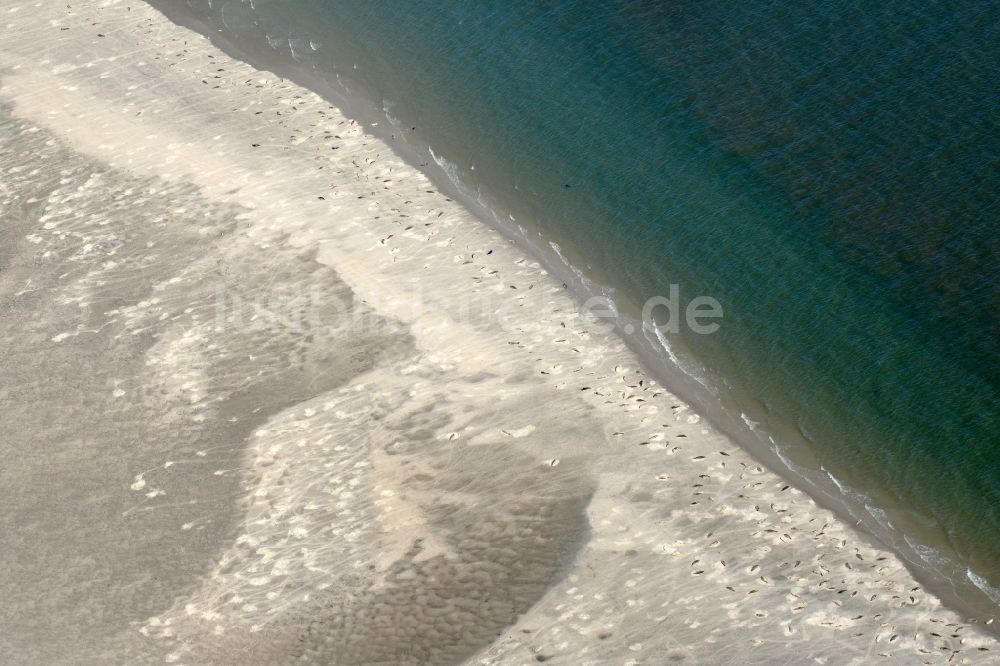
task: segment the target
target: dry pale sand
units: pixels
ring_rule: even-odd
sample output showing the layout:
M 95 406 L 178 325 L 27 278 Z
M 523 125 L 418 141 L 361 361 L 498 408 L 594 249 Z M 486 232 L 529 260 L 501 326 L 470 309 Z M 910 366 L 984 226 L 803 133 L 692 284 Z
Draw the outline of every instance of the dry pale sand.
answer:
M 136 1 L 4 2 L 0 9 L 0 334 L 4 338 L 0 367 L 0 598 L 0 653 L 4 664 L 529 664 L 997 664 L 995 639 L 921 589 L 894 554 L 878 548 L 746 455 L 643 373 L 619 339 L 598 333 L 556 281 L 336 109 L 304 89 L 238 62 Z

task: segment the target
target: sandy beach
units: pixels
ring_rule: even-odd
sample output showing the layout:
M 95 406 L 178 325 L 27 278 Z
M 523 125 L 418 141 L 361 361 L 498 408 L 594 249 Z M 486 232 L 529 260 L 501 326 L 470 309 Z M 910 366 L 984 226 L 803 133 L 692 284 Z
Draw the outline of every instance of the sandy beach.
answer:
M 0 44 L 0 419 L 0 525 L 7 536 L 0 550 L 0 653 L 4 664 L 724 664 L 991 664 L 1000 650 L 985 618 L 967 618 L 924 590 L 900 561 L 741 450 L 647 374 L 625 344 L 584 315 L 570 293 L 534 260 L 452 200 L 383 141 L 312 92 L 232 58 L 141 2 L 118 0 L 41 3 L 8 0 L 0 8 L 5 37 Z

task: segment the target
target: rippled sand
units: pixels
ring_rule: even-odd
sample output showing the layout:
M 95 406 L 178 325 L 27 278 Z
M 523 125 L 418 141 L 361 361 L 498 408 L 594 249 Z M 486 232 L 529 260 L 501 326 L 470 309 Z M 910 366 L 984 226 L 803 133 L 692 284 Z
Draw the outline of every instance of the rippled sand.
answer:
M 874 546 L 741 452 L 642 372 L 619 340 L 600 333 L 542 268 L 447 198 L 385 145 L 311 93 L 232 59 L 140 3 L 33 4 L 15 0 L 0 9 L 7 35 L 0 47 L 0 420 L 0 528 L 0 650 L 8 664 L 201 664 L 692 663 L 993 663 L 994 640 L 923 592 L 894 555 Z

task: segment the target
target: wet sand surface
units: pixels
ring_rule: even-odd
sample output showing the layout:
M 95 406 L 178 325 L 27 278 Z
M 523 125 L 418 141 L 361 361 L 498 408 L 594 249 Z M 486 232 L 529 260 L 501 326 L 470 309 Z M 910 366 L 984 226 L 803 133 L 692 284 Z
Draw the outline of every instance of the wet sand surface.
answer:
M 649 377 L 619 340 L 598 330 L 542 268 L 438 191 L 383 144 L 312 93 L 232 59 L 143 4 L 122 2 L 30 3 L 15 0 L 0 7 L 7 38 L 0 46 L 0 401 L 0 524 L 6 537 L 0 551 L 0 650 L 10 664 L 500 664 L 993 663 L 994 639 L 923 591 L 900 563 L 741 452 Z

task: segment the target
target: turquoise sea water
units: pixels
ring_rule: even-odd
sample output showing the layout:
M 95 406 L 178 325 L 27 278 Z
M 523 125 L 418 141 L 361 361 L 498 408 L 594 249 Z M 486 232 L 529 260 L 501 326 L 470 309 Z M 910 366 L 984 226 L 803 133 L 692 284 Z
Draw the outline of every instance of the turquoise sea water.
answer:
M 612 295 L 625 319 L 646 299 L 679 284 L 683 299 L 709 294 L 722 304 L 726 317 L 714 335 L 632 336 L 632 341 L 674 386 L 743 442 L 773 451 L 820 496 L 828 494 L 914 562 L 950 579 L 961 595 L 1000 605 L 1000 297 L 998 260 L 1000 217 L 1000 4 L 926 1 L 739 2 L 414 0 L 410 2 L 317 0 L 190 0 L 189 5 L 247 48 L 268 49 L 374 101 L 394 126 L 393 138 L 409 143 L 437 171 L 493 213 L 496 223 L 538 247 L 576 288 Z

